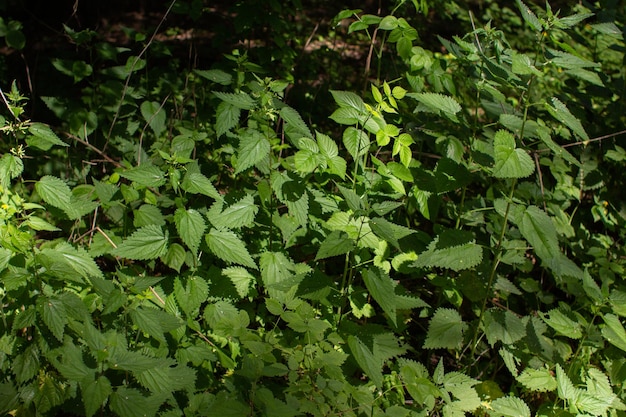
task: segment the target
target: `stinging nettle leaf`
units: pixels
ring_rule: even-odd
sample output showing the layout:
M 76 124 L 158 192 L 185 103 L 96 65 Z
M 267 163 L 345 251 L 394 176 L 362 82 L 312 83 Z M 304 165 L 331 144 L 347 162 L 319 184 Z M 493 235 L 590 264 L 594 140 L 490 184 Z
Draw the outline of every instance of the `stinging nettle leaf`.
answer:
M 526 368 L 521 374 L 517 376 L 517 380 L 528 389 L 533 391 L 546 392 L 557 390 L 557 384 L 556 379 L 550 371 L 549 369 L 544 368 L 540 369 Z
M 461 106 L 453 97 L 438 93 L 408 93 L 407 96 L 414 98 L 433 112 L 439 114 L 443 113 L 446 117 L 455 122 L 459 122 L 455 114 L 461 111 Z
M 455 349 L 460 347 L 463 342 L 463 335 L 468 325 L 463 322 L 461 315 L 455 310 L 447 308 L 438 308 L 430 321 L 426 339 L 424 343 L 424 348 L 429 349 L 437 349 L 441 348 L 450 349 Z
M 385 273 L 377 268 L 373 269 L 366 269 L 362 275 L 363 279 L 368 290 L 371 295 L 381 307 L 391 321 L 397 326 L 396 302 L 395 287 L 393 280 Z
M 510 132 L 503 130 L 499 130 L 494 137 L 494 153 L 495 165 L 493 169 L 493 175 L 497 178 L 525 178 L 534 173 L 535 165 L 532 159 L 524 150 L 515 148 L 515 139 Z
M 516 0 L 516 3 L 520 11 L 525 22 L 534 30 L 538 32 L 542 30 L 542 26 L 539 20 L 536 16 L 530 9 L 529 7 L 520 0 Z
M 44 201 L 53 206 L 62 209 L 69 207 L 72 195 L 70 188 L 63 180 L 53 176 L 46 175 L 40 178 L 40 179 L 35 185 L 35 189 Z
M 508 396 L 498 398 L 491 402 L 491 408 L 494 412 L 489 415 L 494 415 L 506 417 L 531 417 L 531 413 L 529 408 L 527 404 L 522 400 L 516 397 Z
M 160 227 L 155 225 L 148 225 L 137 230 L 120 245 L 111 252 L 113 255 L 128 259 L 138 260 L 157 259 L 166 253 L 168 242 L 169 234 Z
M 253 223 L 259 208 L 254 202 L 253 196 L 248 194 L 237 202 L 231 205 L 224 210 L 217 214 L 213 214 L 211 209 L 207 215 L 209 220 L 216 228 L 239 228 L 249 226 Z
M 583 140 L 589 140 L 589 137 L 582 125 L 579 119 L 574 116 L 569 110 L 566 105 L 554 96 L 551 100 L 553 105 L 546 105 L 546 107 L 549 112 L 554 118 L 563 123 L 578 136 Z
M 211 251 L 220 259 L 229 263 L 239 264 L 245 266 L 255 269 L 258 269 L 254 261 L 250 255 L 243 241 L 233 232 L 229 230 L 221 230 L 213 228 L 205 236 L 206 243 Z
M 247 129 L 243 134 L 238 135 L 239 141 L 239 147 L 237 153 L 236 174 L 244 171 L 258 163 L 268 156 L 270 154 L 271 146 L 270 142 L 262 133 L 252 129 Z
M 216 112 L 216 126 L 215 128 L 217 136 L 219 137 L 223 135 L 229 131 L 237 125 L 239 121 L 241 113 L 241 109 L 226 102 L 223 102 L 218 105 Z
M 179 235 L 185 245 L 191 249 L 194 254 L 197 254 L 206 226 L 203 216 L 194 209 L 188 209 L 178 208 L 174 215 L 174 221 Z
M 604 339 L 621 350 L 626 352 L 626 332 L 618 317 L 613 314 L 604 314 L 603 319 L 605 324 L 602 328 L 601 332 Z
M 160 103 L 156 102 L 144 101 L 140 107 L 140 111 L 144 119 L 148 124 L 158 138 L 165 130 L 166 128 L 166 112 L 162 107 Z
M 118 173 L 119 175 L 139 185 L 149 187 L 158 187 L 164 185 L 166 181 L 165 173 L 155 166 L 147 164 L 144 164 Z
M 328 235 L 319 247 L 315 260 L 318 260 L 340 255 L 343 255 L 353 250 L 355 246 L 353 240 L 349 238 L 347 234 L 341 231 L 335 230 Z
M 250 110 L 255 107 L 255 100 L 246 93 L 244 92 L 235 93 L 213 92 L 213 94 L 224 102 L 243 110 Z
M 26 139 L 27 145 L 46 151 L 55 146 L 59 146 L 68 147 L 69 145 L 61 140 L 50 128 L 50 127 L 42 123 L 32 123 L 29 127 L 28 131 L 32 136 Z

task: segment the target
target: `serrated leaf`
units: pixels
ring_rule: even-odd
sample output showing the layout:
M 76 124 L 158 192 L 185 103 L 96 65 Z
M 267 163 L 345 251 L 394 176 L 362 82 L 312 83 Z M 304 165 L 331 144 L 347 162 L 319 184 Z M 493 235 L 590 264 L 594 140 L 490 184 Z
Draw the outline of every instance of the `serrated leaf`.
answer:
M 63 304 L 57 297 L 52 297 L 43 300 L 41 308 L 41 317 L 48 328 L 57 340 L 62 341 L 64 332 L 65 325 L 68 323 L 67 313 Z
M 250 322 L 248 314 L 244 311 L 238 309 L 230 303 L 225 301 L 220 301 L 208 305 L 204 312 L 204 317 L 211 328 L 214 332 L 221 336 L 228 337 L 240 337 L 245 331 Z
M 29 227 L 34 230 L 39 231 L 60 231 L 61 229 L 36 216 L 29 216 L 23 224 L 27 225 Z
M 377 387 L 382 387 L 383 381 L 383 377 L 381 368 L 382 366 L 382 362 L 375 359 L 373 354 L 367 346 L 356 336 L 350 335 L 348 338 L 348 345 L 352 354 L 357 362 L 359 366 Z
M 139 260 L 156 259 L 162 256 L 166 252 L 168 244 L 169 233 L 158 226 L 154 225 L 148 225 L 137 230 L 129 237 L 124 240 L 120 245 L 111 252 L 113 255 L 128 259 Z
M 172 243 L 169 247 L 166 253 L 161 258 L 165 265 L 179 272 L 184 263 L 186 259 L 186 251 L 181 245 L 177 243 Z
M 532 391 L 547 392 L 557 390 L 557 384 L 556 379 L 549 370 L 544 368 L 540 369 L 526 368 L 521 374 L 517 376 L 517 380 L 528 389 Z
M 158 207 L 151 204 L 143 204 L 133 211 L 134 218 L 133 219 L 133 226 L 137 228 L 152 224 L 159 226 L 165 226 L 165 219 Z
M 294 156 L 294 163 L 296 170 L 304 174 L 308 174 L 313 172 L 321 167 L 324 168 L 325 166 L 325 161 L 322 155 L 313 152 L 307 149 L 304 149 L 297 152 Z
M 35 185 L 35 189 L 44 201 L 55 207 L 63 210 L 68 207 L 69 207 L 72 195 L 70 188 L 64 181 L 54 176 L 47 175 L 40 178 L 40 179 Z
M 241 113 L 241 109 L 233 105 L 226 102 L 223 102 L 218 105 L 216 112 L 216 126 L 215 128 L 217 136 L 220 137 L 233 128 L 239 123 Z
M 194 69 L 193 72 L 206 79 L 210 81 L 223 85 L 229 85 L 232 83 L 233 77 L 232 75 L 222 70 L 217 69 L 205 70 Z
M 316 137 L 320 152 L 326 159 L 332 159 L 338 155 L 338 147 L 334 140 L 333 140 L 328 136 L 318 132 L 316 132 Z
M 505 344 L 512 344 L 523 338 L 526 334 L 525 326 L 521 319 L 509 311 L 493 310 L 489 310 L 485 312 L 484 320 L 485 332 L 488 342 L 492 346 L 494 346 L 496 342 L 501 341 Z
M 364 271 L 362 275 L 365 284 L 370 294 L 388 316 L 388 317 L 396 327 L 397 323 L 395 286 L 390 276 L 377 268 L 371 268 Z
M 110 381 L 104 376 L 99 376 L 95 381 L 83 382 L 80 383 L 85 411 L 87 417 L 92 417 L 98 410 L 102 408 L 109 396 L 113 392 Z
M 233 106 L 243 110 L 250 110 L 255 107 L 256 102 L 251 96 L 244 92 L 233 93 L 217 92 L 212 93 L 221 100 Z
M 57 259 L 61 258 L 65 262 L 73 269 L 84 278 L 93 277 L 102 277 L 102 272 L 92 257 L 81 247 L 75 248 L 67 243 L 61 243 L 56 245 L 51 253 Z
M 237 153 L 236 174 L 244 171 L 258 163 L 268 156 L 270 154 L 271 146 L 269 141 L 262 133 L 252 129 L 248 129 L 238 136 L 239 142 L 239 147 Z
M 354 241 L 349 238 L 347 234 L 338 230 L 335 230 L 330 233 L 321 244 L 316 255 L 315 260 L 325 259 L 331 257 L 345 254 L 353 250 L 355 246 Z
M 188 277 L 177 277 L 174 282 L 174 295 L 180 308 L 184 311 L 187 316 L 192 317 L 198 312 L 201 306 L 207 299 L 209 292 L 209 286 L 206 280 L 201 277 L 195 276 Z
M 297 139 L 301 137 L 305 137 L 313 139 L 313 135 L 304 121 L 298 112 L 289 106 L 284 106 L 280 111 L 280 116 L 286 124 L 285 131 L 293 140 Z
M 565 372 L 558 363 L 556 366 L 556 372 L 557 390 L 559 398 L 575 402 L 576 399 L 580 390 L 574 386 L 572 382 Z
M 209 220 L 215 227 L 222 228 L 239 228 L 249 226 L 253 223 L 259 208 L 258 206 L 254 204 L 254 197 L 248 194 L 241 199 L 224 210 L 217 214 L 213 214 L 211 209 L 207 215 Z
M 538 32 L 542 30 L 542 26 L 539 20 L 536 16 L 530 9 L 529 7 L 520 0 L 516 0 L 516 3 L 521 13 L 524 20 L 534 31 Z
M 110 395 L 110 406 L 111 410 L 121 417 L 152 417 L 155 415 L 160 403 L 154 399 L 143 395 L 139 390 L 132 388 L 127 388 L 123 386 L 119 386 L 115 392 Z
M 372 230 L 376 235 L 395 246 L 393 247 L 399 248 L 399 240 L 416 232 L 415 231 L 406 227 L 395 224 L 381 217 L 371 218 L 369 223 Z
M 346 91 L 330 90 L 331 93 L 335 101 L 340 107 L 345 108 L 353 109 L 360 113 L 364 113 L 366 111 L 365 106 L 362 99 L 356 94 L 352 92 Z
M 499 130 L 496 134 L 494 140 L 494 153 L 495 165 L 493 169 L 493 175 L 497 178 L 523 178 L 527 177 L 533 173 L 535 166 L 533 160 L 524 150 L 515 148 L 515 139 L 510 132 L 503 130 Z
M 626 351 L 626 332 L 618 317 L 613 314 L 604 314 L 603 319 L 605 324 L 602 328 L 601 332 L 604 339 L 613 345 L 617 347 L 623 351 Z
M 296 266 L 294 262 L 281 252 L 264 252 L 260 258 L 260 262 L 261 278 L 270 296 L 274 298 L 282 299 L 285 291 L 277 289 L 291 282 L 296 272 Z
M 219 200 L 223 198 L 208 178 L 199 172 L 190 172 L 188 171 L 183 180 L 181 187 L 187 192 L 194 194 L 202 194 L 217 200 Z
M 491 402 L 490 404 L 492 411 L 490 409 L 489 415 L 493 416 L 514 417 L 530 417 L 531 413 L 527 404 L 522 400 L 516 397 L 507 396 L 498 398 Z
M 463 322 L 462 318 L 456 310 L 445 308 L 438 308 L 430 321 L 429 326 L 424 344 L 424 348 L 429 349 L 437 349 L 441 348 L 450 349 L 455 349 L 460 347 L 463 342 L 463 334 L 467 327 L 467 324 Z
M 447 268 L 456 271 L 472 268 L 479 264 L 482 260 L 482 248 L 476 243 L 470 234 L 465 234 L 458 231 L 445 231 L 434 239 L 429 245 L 427 250 L 419 255 L 417 260 L 413 265 L 420 268 L 431 267 Z
M 370 141 L 369 137 L 366 133 L 359 129 L 353 127 L 349 127 L 344 130 L 342 141 L 345 147 L 351 156 L 356 160 L 360 157 L 366 154 L 369 150 L 370 145 Z
M 28 131 L 32 136 L 26 138 L 28 146 L 37 148 L 46 151 L 55 146 L 59 146 L 68 147 L 69 145 L 61 140 L 50 128 L 50 127 L 42 123 L 32 123 L 29 127 Z
M 196 255 L 206 228 L 206 225 L 203 216 L 194 209 L 188 209 L 178 208 L 174 215 L 174 220 L 177 231 L 180 237 L 187 247 Z
M 547 315 L 543 314 L 541 316 L 543 320 L 559 334 L 575 339 L 579 339 L 583 336 L 582 326 L 576 319 L 568 317 L 565 312 L 558 309 L 551 309 Z
M 456 114 L 461 111 L 461 106 L 453 97 L 438 93 L 408 93 L 407 96 L 414 98 L 427 107 L 431 111 L 438 114 L 442 114 L 454 122 L 458 122 Z
M 139 329 L 163 343 L 166 341 L 164 334 L 168 332 L 176 329 L 183 324 L 180 319 L 162 310 L 151 308 L 138 307 L 130 312 L 130 316 L 133 322 Z
M 158 138 L 165 130 L 166 128 L 166 111 L 162 107 L 160 103 L 152 101 L 144 101 L 140 107 L 140 111 L 144 119 L 148 124 Z
M 139 185 L 149 187 L 160 187 L 166 183 L 165 173 L 156 166 L 147 164 L 144 164 L 118 173 L 121 176 Z
M 589 140 L 589 137 L 583 127 L 579 119 L 574 116 L 569 110 L 566 105 L 557 98 L 555 96 L 551 99 L 553 106 L 547 105 L 547 109 L 553 117 L 567 126 L 570 130 L 584 141 Z
M 222 273 L 231 280 L 238 294 L 241 298 L 245 298 L 249 294 L 252 283 L 255 281 L 254 276 L 249 273 L 245 268 L 241 267 L 229 267 L 222 270 Z M 261 268 L 263 268 L 263 262 L 261 262 Z
M 244 243 L 235 233 L 229 230 L 221 230 L 212 228 L 205 237 L 206 242 L 210 250 L 220 259 L 229 263 L 239 264 L 245 266 L 255 269 L 257 268 Z
M 4 188 L 8 187 L 12 179 L 18 177 L 22 173 L 24 168 L 23 163 L 21 159 L 9 153 L 5 153 L 0 160 L 0 185 Z
M 13 358 L 11 370 L 15 376 L 15 380 L 20 384 L 28 381 L 35 376 L 40 369 L 39 352 L 35 344 L 31 344 L 24 349 L 23 351 Z

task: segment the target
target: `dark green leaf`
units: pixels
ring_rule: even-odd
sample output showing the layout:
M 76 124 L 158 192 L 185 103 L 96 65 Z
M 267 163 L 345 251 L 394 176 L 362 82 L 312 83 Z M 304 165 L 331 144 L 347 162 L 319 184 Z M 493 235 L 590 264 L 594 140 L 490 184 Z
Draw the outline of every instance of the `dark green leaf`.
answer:
M 155 259 L 163 255 L 167 250 L 169 234 L 160 227 L 155 225 L 149 225 L 139 229 L 126 239 L 115 249 L 111 252 L 114 256 L 118 256 L 123 258 L 136 260 Z
M 318 260 L 345 254 L 353 250 L 355 246 L 353 240 L 349 238 L 345 232 L 335 230 L 328 235 L 322 243 L 319 248 L 315 259 Z
M 253 166 L 269 156 L 271 148 L 270 142 L 268 140 L 262 133 L 252 129 L 247 129 L 246 131 L 238 136 L 239 140 L 239 146 L 237 156 L 236 173 L 242 172 Z
M 499 130 L 496 134 L 494 140 L 494 153 L 495 165 L 493 169 L 493 175 L 497 178 L 524 178 L 530 176 L 534 171 L 535 165 L 531 157 L 524 150 L 515 148 L 515 140 L 513 136 L 510 132 L 503 130 Z
M 120 386 L 115 392 L 110 395 L 110 406 L 111 410 L 121 417 L 151 417 L 155 416 L 156 412 L 160 405 L 160 403 L 154 399 L 143 395 L 141 392 L 136 389 Z
M 216 113 L 216 125 L 215 130 L 218 137 L 223 135 L 229 131 L 237 125 L 240 119 L 241 109 L 237 107 L 226 102 L 219 103 Z
M 46 151 L 55 146 L 59 146 L 68 147 L 69 145 L 62 141 L 47 125 L 40 123 L 32 123 L 29 127 L 28 131 L 32 136 L 27 139 L 27 145 Z
M 166 183 L 165 173 L 155 166 L 147 164 L 144 164 L 118 173 L 123 177 L 132 181 L 138 185 L 149 187 L 160 187 Z
M 373 354 L 367 346 L 356 336 L 350 335 L 348 338 L 348 345 L 353 356 L 361 368 L 377 387 L 382 387 L 383 381 L 382 366 L 382 362 L 375 359 Z
M 384 272 L 377 268 L 370 269 L 367 269 L 363 272 L 362 277 L 369 292 L 374 299 L 381 307 L 391 321 L 396 325 L 397 325 L 395 286 L 392 279 Z
M 244 92 L 235 93 L 213 92 L 214 95 L 224 102 L 243 110 L 251 110 L 256 104 L 254 99 Z
M 229 230 L 221 230 L 212 228 L 205 237 L 206 242 L 209 248 L 216 256 L 224 261 L 241 265 L 256 269 L 256 265 L 249 253 L 243 241 L 233 232 Z
M 5 153 L 0 160 L 0 185 L 4 188 L 8 187 L 12 179 L 18 177 L 23 171 L 23 163 L 21 159 L 9 153 Z
M 193 209 L 186 209 L 180 208 L 175 211 L 174 218 L 176 228 L 181 239 L 194 254 L 197 254 L 206 226 L 204 219 L 200 213 Z
M 85 407 L 85 412 L 87 417 L 91 417 L 100 409 L 104 406 L 106 400 L 113 391 L 109 380 L 104 376 L 99 376 L 96 380 L 85 382 L 81 382 L 81 387 L 83 400 Z
M 161 106 L 161 104 L 157 102 L 153 102 L 145 101 L 140 105 L 140 111 L 144 119 L 148 124 L 158 138 L 165 130 L 166 128 L 166 114 L 165 110 Z
M 450 349 L 457 349 L 462 345 L 464 332 L 467 328 L 467 324 L 463 322 L 461 315 L 455 310 L 447 308 L 439 308 L 435 313 L 431 319 L 424 344 L 424 348 L 429 349 L 437 349 L 441 348 Z

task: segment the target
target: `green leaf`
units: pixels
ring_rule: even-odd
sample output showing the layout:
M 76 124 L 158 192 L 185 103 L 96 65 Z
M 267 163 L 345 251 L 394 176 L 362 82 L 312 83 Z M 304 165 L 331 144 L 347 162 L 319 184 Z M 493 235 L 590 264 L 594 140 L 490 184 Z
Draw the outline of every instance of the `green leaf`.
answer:
M 579 394 L 580 390 L 574 386 L 572 382 L 565 372 L 558 363 L 556 366 L 556 372 L 557 390 L 559 398 L 575 402 Z
M 241 267 L 229 267 L 222 270 L 222 272 L 225 276 L 229 278 L 235 287 L 238 294 L 241 298 L 245 298 L 249 293 L 252 285 L 255 281 L 254 276 L 249 273 L 245 268 Z M 263 261 L 261 261 L 261 269 L 263 270 Z
M 206 225 L 203 216 L 194 209 L 190 209 L 178 208 L 174 215 L 174 220 L 177 231 L 184 244 L 196 255 L 206 228 Z
M 220 200 L 223 198 L 208 178 L 199 172 L 192 172 L 188 171 L 183 180 L 181 187 L 187 192 L 194 194 L 202 194 L 212 198 L 216 200 Z
M 489 310 L 485 312 L 484 320 L 485 332 L 489 344 L 493 347 L 497 341 L 501 341 L 505 344 L 512 344 L 523 338 L 526 334 L 525 326 L 521 319 L 511 312 L 510 311 L 494 310 Z
M 349 238 L 347 234 L 341 231 L 335 230 L 329 234 L 321 244 L 316 255 L 315 260 L 318 260 L 345 254 L 353 250 L 355 246 L 353 240 Z
M 271 148 L 269 140 L 259 131 L 252 129 L 248 129 L 238 136 L 239 140 L 239 147 L 237 153 L 236 174 L 244 171 L 258 163 L 269 156 Z
M 174 282 L 174 295 L 180 307 L 188 317 L 194 317 L 198 312 L 201 306 L 207 299 L 209 292 L 209 286 L 207 282 L 204 278 L 196 276 L 192 276 L 188 277 L 177 277 Z
M 118 173 L 123 177 L 139 185 L 147 187 L 160 187 L 166 183 L 165 173 L 155 166 L 148 164 L 142 164 L 140 166 L 128 169 Z
M 452 97 L 437 93 L 429 93 L 408 93 L 407 96 L 416 99 L 428 109 L 437 114 L 442 114 L 454 122 L 458 122 L 456 114 L 461 111 L 461 105 Z
M 241 109 L 233 105 L 226 102 L 223 102 L 218 105 L 216 112 L 216 124 L 215 128 L 217 136 L 219 137 L 223 135 L 229 131 L 237 125 L 239 121 L 241 113 Z
M 582 325 L 570 312 L 570 315 L 574 317 L 568 317 L 567 312 L 555 308 L 549 311 L 548 314 L 540 314 L 543 321 L 555 330 L 559 334 L 574 339 L 579 339 L 583 336 Z
M 152 102 L 146 101 L 141 104 L 140 109 L 141 114 L 155 134 L 158 137 L 165 131 L 166 127 L 166 113 L 159 102 Z
M 24 168 L 23 163 L 21 159 L 9 153 L 5 153 L 0 160 L 0 185 L 4 188 L 9 187 L 11 179 L 18 177 L 22 173 Z
M 177 243 L 172 243 L 169 247 L 168 251 L 161 258 L 164 263 L 171 268 L 179 272 L 181 268 L 185 262 L 186 258 L 186 251 L 181 245 Z
M 109 380 L 104 376 L 99 376 L 96 380 L 80 383 L 85 411 L 87 417 L 91 417 L 99 410 L 103 407 L 106 401 L 113 391 Z
M 395 247 L 399 249 L 399 240 L 416 232 L 415 231 L 406 227 L 395 224 L 381 217 L 371 218 L 369 223 L 372 230 L 379 237 L 390 243 Z
M 285 292 L 278 289 L 291 282 L 296 272 L 296 266 L 293 261 L 286 256 L 281 252 L 265 252 L 261 254 L 260 261 L 261 278 L 270 296 L 282 300 Z M 287 291 L 292 290 L 289 287 Z
M 17 390 L 11 382 L 0 383 L 0 413 L 5 414 L 17 408 L 20 402 L 20 398 Z
M 420 254 L 417 261 L 412 264 L 418 268 L 431 267 L 447 268 L 456 271 L 472 268 L 479 264 L 482 260 L 482 249 L 474 240 L 470 233 L 464 233 L 457 230 L 446 230 L 438 236 L 429 244 L 428 249 Z
M 603 319 L 605 324 L 602 328 L 601 332 L 604 339 L 613 345 L 626 352 L 626 332 L 618 317 L 613 314 L 604 314 Z
M 530 27 L 533 31 L 539 32 L 542 30 L 542 26 L 536 15 L 532 12 L 528 6 L 524 4 L 521 0 L 516 0 L 516 3 L 521 13 L 524 20 Z
M 251 268 L 256 269 L 257 267 L 254 261 L 250 255 L 243 241 L 240 240 L 235 233 L 229 230 L 221 230 L 212 228 L 205 237 L 206 242 L 210 250 L 219 258 L 229 263 L 239 264 Z
M 353 109 L 360 113 L 365 113 L 366 109 L 362 99 L 356 94 L 352 92 L 347 91 L 343 91 L 331 90 L 331 93 L 335 101 L 340 107 L 345 108 Z
M 366 154 L 369 150 L 370 145 L 370 141 L 369 137 L 366 133 L 359 129 L 353 127 L 349 127 L 344 130 L 343 136 L 343 143 L 346 149 L 353 158 L 353 159 L 358 160 L 362 156 Z
M 168 332 L 176 329 L 183 324 L 181 320 L 174 316 L 164 311 L 151 308 L 138 307 L 130 312 L 130 317 L 134 323 L 139 329 L 165 344 L 166 340 L 164 334 Z
M 394 283 L 390 276 L 377 268 L 371 268 L 365 270 L 362 274 L 364 282 L 370 294 L 381 307 L 396 327 L 397 325 L 396 302 L 395 287 Z
M 517 376 L 517 380 L 528 389 L 532 391 L 546 392 L 557 390 L 557 383 L 555 378 L 552 374 L 549 369 L 543 368 L 540 369 L 526 368 L 521 374 Z
M 70 206 L 72 194 L 70 189 L 65 182 L 57 177 L 47 175 L 40 178 L 40 179 L 35 185 L 35 189 L 44 201 L 53 206 L 63 210 Z
M 239 310 L 229 302 L 223 301 L 219 301 L 213 304 L 209 304 L 205 310 L 204 317 L 211 328 L 218 335 L 226 337 L 238 337 L 242 335 L 250 323 L 249 315 L 244 310 Z
M 494 153 L 495 165 L 493 169 L 493 175 L 497 178 L 523 178 L 527 177 L 533 173 L 535 166 L 533 160 L 524 150 L 515 148 L 515 140 L 513 136 L 510 132 L 503 130 L 499 130 L 496 134 L 494 140 Z
M 306 124 L 303 120 L 298 112 L 289 106 L 284 106 L 280 111 L 280 116 L 286 124 L 285 128 L 285 132 L 293 139 L 291 140 L 296 140 L 302 137 L 305 137 L 313 139 L 313 135 Z
M 194 69 L 193 72 L 202 77 L 212 82 L 223 85 L 230 85 L 233 80 L 233 76 L 227 72 L 217 69 L 208 70 L 204 70 Z
M 207 214 L 208 219 L 215 227 L 222 228 L 238 228 L 250 226 L 253 222 L 258 211 L 259 207 L 254 204 L 254 197 L 248 194 L 242 198 L 242 199 L 226 208 L 226 209 L 220 212 L 221 205 L 221 201 L 214 204 L 214 206 L 218 209 L 214 211 L 213 206 Z
M 492 409 L 489 413 L 490 416 L 517 417 L 530 417 L 531 413 L 527 404 L 522 400 L 516 397 L 507 396 L 498 398 L 491 402 L 490 405 Z
M 158 226 L 154 225 L 148 225 L 137 230 L 120 245 L 111 252 L 114 256 L 118 256 L 127 259 L 139 260 L 156 259 L 165 254 L 167 249 L 168 243 L 169 233 Z
M 151 417 L 155 416 L 156 412 L 160 405 L 160 403 L 154 399 L 143 395 L 139 390 L 132 388 L 127 388 L 123 386 L 119 386 L 115 392 L 110 395 L 110 407 L 112 411 L 121 417 Z
M 457 349 L 463 344 L 463 334 L 467 327 L 467 324 L 463 322 L 462 318 L 456 310 L 445 308 L 438 308 L 430 321 L 429 326 L 424 344 L 424 348 L 429 349 L 437 349 L 441 348 L 450 349 Z
M 159 226 L 165 226 L 165 219 L 158 207 L 151 204 L 143 204 L 137 209 L 133 211 L 134 218 L 133 221 L 133 226 L 137 227 L 137 228 L 149 225 L 151 224 Z
M 69 145 L 61 140 L 47 125 L 40 123 L 32 123 L 29 127 L 28 131 L 32 136 L 26 138 L 28 146 L 37 148 L 46 151 L 55 146 L 59 146 L 68 147 Z
M 38 231 L 60 231 L 61 229 L 57 227 L 38 217 L 30 215 L 23 224 L 26 225 L 32 229 Z
M 590 139 L 583 127 L 579 119 L 574 116 L 569 110 L 566 105 L 554 96 L 551 100 L 553 105 L 546 105 L 547 109 L 553 117 L 567 126 L 575 134 L 583 140 L 586 141 Z
M 376 360 L 373 354 L 367 346 L 356 336 L 350 335 L 348 338 L 348 345 L 352 354 L 357 362 L 359 366 L 378 388 L 382 387 L 383 383 L 382 365 L 381 361 Z
M 41 315 L 44 322 L 57 340 L 62 341 L 64 332 L 65 325 L 68 323 L 67 313 L 63 304 L 56 296 L 42 300 Z
M 61 259 L 69 265 L 73 269 L 84 278 L 95 277 L 102 277 L 102 272 L 92 257 L 81 247 L 75 248 L 69 244 L 64 242 L 56 245 L 51 253 L 58 261 L 60 255 Z
M 28 381 L 35 376 L 40 369 L 39 352 L 36 345 L 32 344 L 27 346 L 23 351 L 13 358 L 11 370 L 15 376 L 15 380 L 20 384 Z
M 244 92 L 232 93 L 216 92 L 212 93 L 221 100 L 233 106 L 243 110 L 250 110 L 255 107 L 256 102 L 251 96 Z

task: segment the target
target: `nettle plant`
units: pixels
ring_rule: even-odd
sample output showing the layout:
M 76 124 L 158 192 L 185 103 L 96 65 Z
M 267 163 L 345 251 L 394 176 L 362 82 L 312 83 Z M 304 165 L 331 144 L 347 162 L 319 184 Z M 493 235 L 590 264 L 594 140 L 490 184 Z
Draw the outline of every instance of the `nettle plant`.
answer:
M 624 217 L 602 198 L 606 193 L 594 140 L 588 135 L 584 110 L 603 112 L 613 104 L 601 91 L 624 75 L 595 58 L 586 42 L 593 40 L 624 49 L 623 41 L 614 23 L 591 24 L 582 35 L 576 28 L 594 15 L 585 10 L 563 18 L 549 8 L 537 14 L 518 0 L 519 11 L 535 42 L 526 52 L 511 49 L 503 33 L 489 25 L 443 43 L 449 54 L 436 54 L 413 45 L 416 38 L 407 21 L 393 16 L 362 18 L 357 29 L 388 31 L 406 71 L 399 80 L 373 85 L 369 99 L 348 91 L 331 91 L 337 108 L 330 116 L 340 127 L 336 133 L 315 132 L 283 98 L 286 83 L 255 75 L 258 69 L 242 52 L 226 56 L 233 70 L 194 69 L 182 81 L 176 69 L 156 78 L 144 57 L 94 43 L 99 61 L 70 65 L 87 84 L 80 104 L 50 96 L 44 101 L 66 125 L 71 147 L 47 126 L 23 119 L 24 99 L 15 87 L 4 97 L 10 114 L 1 124 L 7 140 L 0 163 L 2 193 L 0 268 L 2 286 L 0 354 L 0 412 L 26 416 L 56 414 L 142 416 L 244 415 L 387 416 L 463 415 L 528 416 L 532 414 L 615 415 L 626 408 L 622 402 L 626 344 L 621 233 Z M 57 164 L 47 164 L 38 179 L 25 179 L 24 161 L 52 151 L 70 167 L 56 173 Z M 74 151 L 84 159 L 85 147 L 104 163 L 77 167 Z M 620 162 L 625 154 L 616 145 L 607 158 Z M 73 39 L 93 41 L 94 33 L 72 33 Z M 580 93 L 563 95 L 563 87 L 575 83 Z M 65 61 L 56 63 L 62 73 L 69 71 Z M 154 46 L 165 57 L 168 50 Z

